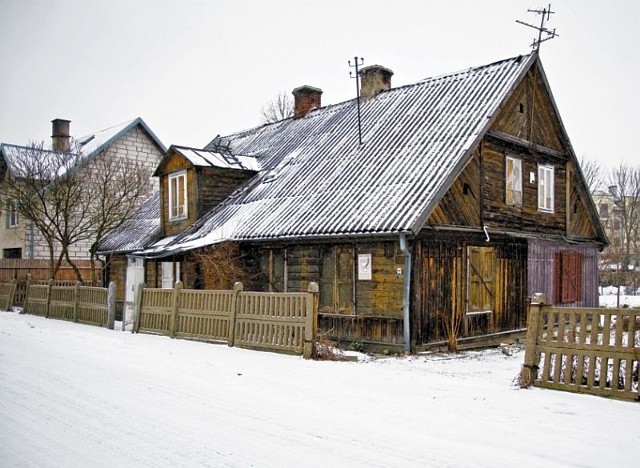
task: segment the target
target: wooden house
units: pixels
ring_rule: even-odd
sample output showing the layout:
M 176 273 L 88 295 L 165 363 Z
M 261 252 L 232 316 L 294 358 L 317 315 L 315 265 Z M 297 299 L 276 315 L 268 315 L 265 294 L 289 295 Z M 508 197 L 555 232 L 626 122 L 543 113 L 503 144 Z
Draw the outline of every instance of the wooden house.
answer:
M 251 288 L 273 291 L 303 291 L 311 280 L 319 284 L 320 328 L 344 345 L 358 340 L 368 347 L 411 352 L 444 342 L 452 332 L 461 340 L 498 340 L 525 327 L 528 296 L 542 291 L 557 304 L 597 306 L 597 255 L 607 241 L 558 111 L 537 52 L 392 89 L 392 71 L 379 65 L 363 68 L 360 104 L 355 100 L 321 107 L 321 89 L 307 86 L 294 89 L 295 117 L 212 140 L 203 150 L 171 148 L 156 173 L 160 177 L 164 240 L 139 252 L 150 264 L 170 260 L 188 287 L 200 286 L 194 252 L 226 241 L 238 242 L 245 253 L 245 268 L 254 279 Z M 207 183 L 218 195 L 204 195 Z

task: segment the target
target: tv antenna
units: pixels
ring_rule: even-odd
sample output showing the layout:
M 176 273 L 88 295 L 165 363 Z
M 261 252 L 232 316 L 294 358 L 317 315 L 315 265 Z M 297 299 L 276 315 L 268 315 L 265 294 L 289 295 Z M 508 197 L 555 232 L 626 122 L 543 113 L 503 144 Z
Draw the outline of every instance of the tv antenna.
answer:
M 351 78 L 355 78 L 356 82 L 357 106 L 358 129 L 359 143 L 361 146 L 362 144 L 361 119 L 360 100 L 360 77 L 359 68 L 364 62 L 364 58 L 355 56 L 354 59 L 354 64 L 352 65 L 350 59 L 348 62 L 350 68 L 355 68 L 355 76 L 351 70 L 349 74 Z
M 539 51 L 541 43 L 559 36 L 556 32 L 555 28 L 551 30 L 545 27 L 545 23 L 550 20 L 550 15 L 556 13 L 551 10 L 551 4 L 549 4 L 547 8 L 539 9 L 528 9 L 527 11 L 531 13 L 535 13 L 541 16 L 540 26 L 536 26 L 516 19 L 516 22 L 532 28 L 538 30 L 538 38 L 533 40 L 532 44 L 530 46 L 534 51 Z M 545 35 L 543 38 L 543 32 Z

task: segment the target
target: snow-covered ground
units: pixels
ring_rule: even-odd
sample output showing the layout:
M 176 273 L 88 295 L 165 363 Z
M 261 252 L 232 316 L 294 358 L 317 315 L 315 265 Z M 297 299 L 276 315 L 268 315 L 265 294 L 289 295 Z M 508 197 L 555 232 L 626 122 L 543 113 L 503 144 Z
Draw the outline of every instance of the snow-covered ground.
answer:
M 599 303 L 601 307 L 611 307 L 613 308 L 618 307 L 618 297 L 616 292 L 611 291 L 609 294 L 600 295 L 599 299 Z M 620 307 L 629 307 L 640 308 L 640 295 L 620 295 Z
M 302 358 L 99 328 L 0 311 L 0 467 L 297 467 L 301 466 L 356 467 L 541 467 L 569 466 L 582 467 L 637 467 L 637 448 L 640 444 L 640 404 L 540 389 L 519 390 L 514 383 L 524 357 L 521 350 L 508 357 L 497 349 L 453 355 L 434 354 L 350 362 L 307 361 Z

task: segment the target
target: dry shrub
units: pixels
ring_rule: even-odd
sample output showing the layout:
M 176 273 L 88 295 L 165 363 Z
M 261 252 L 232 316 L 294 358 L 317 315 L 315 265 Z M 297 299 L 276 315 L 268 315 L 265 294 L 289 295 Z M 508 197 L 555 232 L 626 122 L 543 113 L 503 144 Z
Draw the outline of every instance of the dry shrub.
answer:
M 340 361 L 345 360 L 345 357 L 341 350 L 337 349 L 336 343 L 329 339 L 328 336 L 331 330 L 323 333 L 318 333 L 316 339 L 314 351 L 312 358 L 317 360 Z
M 462 317 L 453 311 L 449 314 L 439 313 L 440 317 L 447 341 L 447 348 L 449 352 L 458 352 L 458 338 L 462 324 Z
M 193 255 L 200 266 L 204 289 L 219 290 L 232 289 L 235 282 L 239 281 L 245 282 L 250 279 L 243 267 L 243 256 L 238 243 L 227 241 L 206 248 Z

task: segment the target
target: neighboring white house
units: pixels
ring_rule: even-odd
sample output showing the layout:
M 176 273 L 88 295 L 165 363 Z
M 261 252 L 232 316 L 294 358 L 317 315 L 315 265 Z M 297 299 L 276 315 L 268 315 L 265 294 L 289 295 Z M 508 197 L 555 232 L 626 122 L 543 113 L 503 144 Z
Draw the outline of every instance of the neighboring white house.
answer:
M 75 143 L 86 159 L 94 158 L 108 151 L 110 155 L 127 159 L 149 169 L 150 189 L 152 193 L 158 190 L 158 180 L 151 176 L 167 149 L 142 119 L 138 118 L 76 139 Z M 2 215 L 5 219 L 0 225 L 0 259 L 49 259 L 49 253 L 39 234 L 28 221 L 22 220 L 13 207 L 11 201 L 3 201 L 7 205 L 2 207 Z M 3 178 L 12 176 L 16 161 L 29 147 L 7 144 L 0 144 L 0 169 Z M 52 151 L 69 151 L 71 143 L 70 121 L 62 119 L 53 120 Z M 89 249 L 91 242 L 87 241 L 71 246 L 70 257 L 75 260 L 84 260 L 89 258 Z

